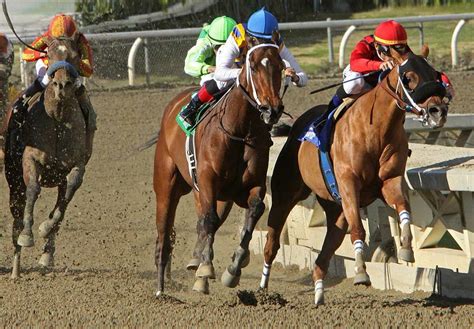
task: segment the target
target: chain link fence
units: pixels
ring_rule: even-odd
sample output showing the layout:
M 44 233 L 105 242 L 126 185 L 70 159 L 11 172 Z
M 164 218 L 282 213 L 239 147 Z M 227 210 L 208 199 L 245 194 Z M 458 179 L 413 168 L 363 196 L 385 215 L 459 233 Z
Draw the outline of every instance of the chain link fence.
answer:
M 94 75 L 85 82 L 89 90 L 105 90 L 129 87 L 129 66 L 128 60 L 131 49 L 138 35 L 146 42 L 137 48 L 135 59 L 134 87 L 172 85 L 184 85 L 198 82 L 198 80 L 189 76 L 184 73 L 184 61 L 187 51 L 194 45 L 199 33 L 199 28 L 191 29 L 112 33 L 106 35 L 94 34 L 87 36 L 93 49 L 94 57 Z M 338 75 L 341 71 L 337 62 L 337 54 L 340 41 L 346 30 L 346 26 L 336 26 L 331 28 L 331 39 L 334 43 L 332 61 L 329 55 L 328 48 L 328 36 L 327 29 L 321 26 L 314 28 L 303 27 L 299 29 L 299 22 L 297 27 L 283 28 L 281 32 L 284 41 L 307 74 L 311 77 L 331 76 Z M 473 28 L 469 26 L 463 33 L 464 37 L 460 41 L 461 66 L 468 69 L 473 67 L 472 56 L 474 45 L 469 35 Z M 419 49 L 417 45 L 420 38 L 430 43 L 435 36 L 430 35 L 430 29 L 425 22 L 424 32 L 413 22 L 407 24 L 410 44 L 415 51 Z M 13 70 L 13 81 L 22 79 L 23 85 L 31 83 L 35 75 L 33 63 L 21 64 L 17 61 Z M 345 63 L 347 63 L 352 47 L 365 35 L 370 34 L 373 29 L 373 23 L 369 25 L 361 25 L 350 38 L 345 54 Z M 452 34 L 448 34 L 443 42 L 445 52 L 441 57 L 446 59 L 449 67 L 449 38 Z M 454 29 L 456 21 L 442 22 L 450 25 L 448 32 Z M 435 63 L 437 69 L 447 69 L 437 63 Z M 320 25 L 327 22 L 315 22 Z M 312 22 L 300 23 L 307 24 Z

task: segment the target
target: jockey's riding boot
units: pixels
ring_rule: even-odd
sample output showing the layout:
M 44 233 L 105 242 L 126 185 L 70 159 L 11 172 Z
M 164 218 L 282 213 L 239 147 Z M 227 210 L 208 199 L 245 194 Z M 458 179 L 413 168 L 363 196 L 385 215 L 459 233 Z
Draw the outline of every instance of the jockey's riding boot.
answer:
M 25 91 L 15 102 L 12 107 L 12 120 L 19 122 L 23 121 L 27 111 L 28 107 L 28 103 L 32 96 L 36 95 L 35 94 L 44 90 L 43 86 L 37 78 Z
M 333 111 L 335 109 L 340 105 L 341 105 L 343 101 L 336 93 L 332 98 L 328 105 L 328 109 L 327 112 L 329 113 Z
M 86 145 L 87 159 L 91 158 L 93 146 L 93 141 L 96 128 L 97 130 L 96 123 L 96 113 L 86 91 L 85 86 L 81 85 L 76 92 L 76 96 L 81 109 L 85 119 L 86 127 Z
M 182 119 L 192 126 L 195 124 L 195 117 L 197 113 L 198 110 L 202 104 L 202 103 L 197 94 L 191 98 L 191 100 L 187 106 L 181 111 L 180 115 Z

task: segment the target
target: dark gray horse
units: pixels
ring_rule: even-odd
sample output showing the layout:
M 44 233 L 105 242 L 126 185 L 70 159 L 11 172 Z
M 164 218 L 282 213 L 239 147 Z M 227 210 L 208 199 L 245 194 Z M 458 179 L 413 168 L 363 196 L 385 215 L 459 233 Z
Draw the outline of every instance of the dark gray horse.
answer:
M 58 187 L 58 195 L 56 204 L 48 219 L 39 226 L 39 236 L 46 240 L 39 263 L 46 268 L 54 265 L 55 238 L 67 207 L 82 182 L 88 157 L 86 151 L 86 122 L 76 97 L 78 73 L 74 66 L 77 55 L 70 42 L 57 40 L 47 49 L 50 62 L 48 73 L 52 79 L 37 103 L 33 105 L 26 115 L 25 123 L 21 129 L 13 129 L 14 120 L 10 120 L 10 125 L 6 138 L 5 171 L 10 190 L 10 209 L 14 219 L 12 237 L 15 250 L 13 264 L 12 279 L 20 276 L 20 261 L 21 247 L 30 247 L 34 245 L 32 228 L 34 220 L 34 206 L 42 187 Z

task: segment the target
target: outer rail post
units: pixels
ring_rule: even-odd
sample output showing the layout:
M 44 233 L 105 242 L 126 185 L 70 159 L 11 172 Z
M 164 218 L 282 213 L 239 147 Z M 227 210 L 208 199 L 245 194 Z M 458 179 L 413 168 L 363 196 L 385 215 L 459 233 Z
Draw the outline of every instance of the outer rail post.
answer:
M 27 82 L 26 64 L 24 60 L 22 60 L 24 48 L 25 47 L 21 46 L 19 48 L 20 67 L 20 74 L 21 82 L 24 88 L 27 88 L 28 85 Z
M 328 47 L 328 59 L 330 64 L 333 64 L 334 62 L 334 53 L 333 44 L 332 31 L 331 27 L 327 27 L 327 31 Z M 329 22 L 331 21 L 331 18 L 327 18 L 326 21 Z
M 144 55 L 145 67 L 146 81 L 146 85 L 149 86 L 150 84 L 150 66 L 149 55 L 148 42 L 148 38 L 145 38 L 144 41 Z
M 420 48 L 421 50 L 424 44 L 424 29 L 423 22 L 420 22 L 418 25 L 418 27 L 420 35 L 419 42 L 420 40 Z
M 339 68 L 343 69 L 344 67 L 344 58 L 346 45 L 348 40 L 350 36 L 356 28 L 356 26 L 355 25 L 351 25 L 346 31 L 343 36 L 341 42 L 339 50 Z
M 135 60 L 137 51 L 139 47 L 142 43 L 143 39 L 139 37 L 134 42 L 130 50 L 128 58 L 128 70 L 129 82 L 129 86 L 134 86 L 135 78 Z
M 457 44 L 458 36 L 462 28 L 466 22 L 463 18 L 457 24 L 454 30 L 451 41 L 451 51 L 452 67 L 454 68 L 459 65 L 458 64 L 458 53 Z

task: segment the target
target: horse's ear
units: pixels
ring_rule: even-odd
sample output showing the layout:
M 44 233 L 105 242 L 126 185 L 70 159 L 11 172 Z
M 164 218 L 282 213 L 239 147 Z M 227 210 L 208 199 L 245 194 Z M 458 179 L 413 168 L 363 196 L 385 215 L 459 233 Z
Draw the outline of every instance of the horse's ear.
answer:
M 280 40 L 281 38 L 280 33 L 276 30 L 274 30 L 272 34 L 272 43 L 277 44 L 275 45 L 279 45 L 280 44 Z
M 427 44 L 424 44 L 421 49 L 421 56 L 426 59 L 427 59 L 429 55 L 429 48 Z

